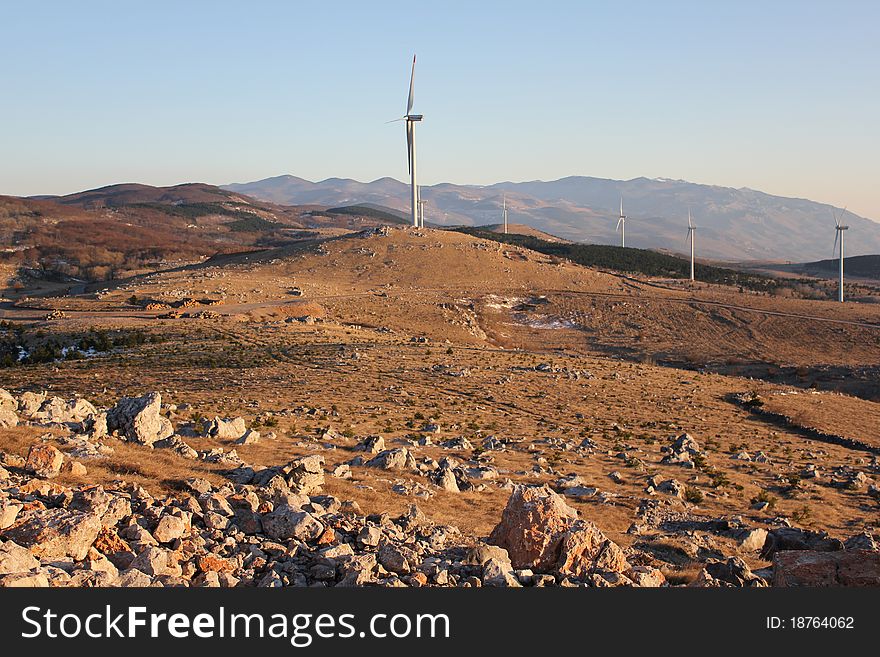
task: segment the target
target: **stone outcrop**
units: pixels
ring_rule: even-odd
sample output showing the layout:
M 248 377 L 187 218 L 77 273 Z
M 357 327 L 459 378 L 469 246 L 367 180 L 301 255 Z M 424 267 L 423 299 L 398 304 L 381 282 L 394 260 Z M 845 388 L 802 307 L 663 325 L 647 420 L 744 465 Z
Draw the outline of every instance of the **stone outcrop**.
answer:
M 533 569 L 540 572 L 556 572 L 563 576 L 582 578 L 597 572 L 623 573 L 630 567 L 621 549 L 604 535 L 594 523 L 578 518 L 577 512 L 566 504 L 563 498 L 547 487 L 531 487 L 516 485 L 502 514 L 501 522 L 493 529 L 487 543 L 505 548 L 514 568 Z
M 778 551 L 774 554 L 772 582 L 774 586 L 787 587 L 835 587 L 842 586 L 875 587 L 880 586 L 880 551 L 853 549 L 838 551 L 815 551 L 809 550 L 787 551 Z
M 97 514 L 59 508 L 32 511 L 21 521 L 0 533 L 0 537 L 28 548 L 34 556 L 42 558 L 57 558 L 70 557 L 76 560 L 84 559 L 102 527 L 101 518 Z
M 579 578 L 584 578 L 591 573 L 602 572 L 624 573 L 630 567 L 620 547 L 604 535 L 593 522 L 578 519 L 564 535 L 561 542 L 559 559 L 555 570 L 563 575 L 569 575 Z
M 44 401 L 37 410 L 30 415 L 30 419 L 46 424 L 69 425 L 75 425 L 98 413 L 97 409 L 85 399 L 78 398 L 67 401 L 58 397 L 52 397 Z
M 36 393 L 28 391 L 23 393 L 19 396 L 18 406 L 18 410 L 21 415 L 28 418 L 34 415 L 40 408 L 45 401 L 47 397 L 46 393 Z
M 552 569 L 559 560 L 559 548 L 567 532 L 577 519 L 577 512 L 567 505 L 562 498 L 545 487 L 531 487 L 516 485 L 502 513 L 501 521 L 493 530 L 488 539 L 488 543 L 505 548 L 508 552 L 512 563 L 519 568 L 533 568 L 544 571 Z
M 126 440 L 148 446 L 152 446 L 156 442 L 170 437 L 174 432 L 171 421 L 160 415 L 161 403 L 161 394 L 154 392 L 140 397 L 131 398 L 124 397 L 111 409 L 107 413 L 106 420 L 108 431 L 117 431 L 124 436 Z
M 761 557 L 766 560 L 772 559 L 776 552 L 781 551 L 801 550 L 818 551 L 835 551 L 844 549 L 844 543 L 838 539 L 830 537 L 826 532 L 820 532 L 790 527 L 779 527 L 772 530 L 768 533 L 761 551 Z
M 410 452 L 405 447 L 382 451 L 374 458 L 366 462 L 365 466 L 391 470 L 415 469 L 416 465 L 415 460 Z

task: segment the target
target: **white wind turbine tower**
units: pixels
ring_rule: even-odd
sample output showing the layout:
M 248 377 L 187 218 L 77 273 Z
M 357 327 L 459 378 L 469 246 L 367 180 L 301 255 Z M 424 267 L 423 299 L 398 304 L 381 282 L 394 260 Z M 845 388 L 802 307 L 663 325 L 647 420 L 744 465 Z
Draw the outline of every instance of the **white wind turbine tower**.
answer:
M 508 234 L 508 214 L 506 206 L 506 193 L 503 197 L 503 234 Z
M 412 110 L 414 102 L 414 73 L 416 61 L 415 54 L 413 60 L 406 114 L 401 118 L 393 121 L 406 121 L 408 171 L 411 177 L 411 201 L 412 223 L 413 227 L 419 227 L 419 190 L 417 185 L 416 164 L 415 124 L 423 119 L 423 115 L 413 114 Z
M 840 220 L 846 212 L 846 208 L 838 215 L 834 215 L 836 226 L 835 241 L 833 249 L 837 247 L 838 237 L 840 242 L 839 251 L 839 290 L 838 301 L 843 303 L 844 299 L 844 231 L 848 230 L 849 226 L 841 224 Z
M 687 240 L 690 241 L 691 252 L 690 265 L 690 280 L 695 281 L 695 244 L 694 246 L 695 238 L 695 232 L 697 227 L 693 224 L 690 210 L 688 210 L 688 227 Z
M 625 248 L 625 226 L 626 216 L 623 211 L 623 201 L 621 196 L 620 203 L 620 207 L 619 218 L 618 223 L 616 229 L 621 231 L 621 246 Z
M 421 184 L 418 187 L 418 204 L 419 210 L 418 221 L 418 225 L 420 228 L 424 228 L 425 207 L 427 202 L 421 198 Z

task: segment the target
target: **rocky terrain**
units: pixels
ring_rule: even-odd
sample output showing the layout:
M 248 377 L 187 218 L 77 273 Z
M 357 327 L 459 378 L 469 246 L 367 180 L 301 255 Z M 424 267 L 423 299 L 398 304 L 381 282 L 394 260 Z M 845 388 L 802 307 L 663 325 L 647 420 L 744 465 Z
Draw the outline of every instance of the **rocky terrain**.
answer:
M 367 437 L 349 450 L 362 453 L 326 472 L 321 454 L 295 458 L 280 466 L 246 464 L 233 449 L 194 450 L 165 415 L 159 392 L 120 400 L 109 409 L 99 409 L 83 398 L 69 400 L 26 392 L 17 398 L 0 389 L 2 421 L 8 429 L 20 422 L 52 430 L 28 448 L 26 456 L 0 452 L 0 586 L 503 586 L 669 586 L 653 547 L 622 548 L 565 501 L 606 495 L 573 476 L 560 478 L 555 487 L 515 484 L 479 459 L 417 459 L 405 448 L 386 449 L 381 436 Z M 703 552 L 703 564 L 691 586 L 880 585 L 880 547 L 866 531 L 841 541 L 824 533 L 797 529 L 781 518 L 756 528 L 738 518 L 704 518 L 691 513 L 681 499 L 693 496 L 679 481 L 647 478 L 646 493 L 629 533 L 657 538 L 657 530 L 678 543 L 673 550 Z M 466 535 L 454 526 L 434 523 L 413 504 L 402 515 L 365 514 L 358 503 L 323 493 L 326 477 L 350 478 L 353 467 L 409 471 L 424 478 L 423 488 L 452 491 L 494 485 L 510 492 L 499 521 L 487 537 Z M 110 457 L 119 442 L 135 443 L 145 449 L 170 450 L 185 459 L 216 464 L 227 481 L 217 484 L 196 476 L 183 480 L 175 494 L 154 496 L 140 485 L 119 479 L 100 484 L 63 485 L 59 475 L 87 480 L 89 463 Z M 245 445 L 264 439 L 241 418 L 200 420 L 203 435 Z M 666 449 L 665 462 L 691 468 L 704 455 L 694 437 L 682 433 Z M 773 565 L 753 572 L 742 557 L 725 555 L 723 546 L 734 552 L 758 553 Z M 880 489 L 860 472 L 847 485 L 868 488 L 871 495 L 880 496 Z M 504 447 L 487 440 L 486 451 Z
M 112 586 L 307 586 L 358 585 L 417 586 L 759 586 L 879 584 L 876 523 L 880 509 L 877 361 L 880 356 L 880 310 L 868 305 L 786 300 L 702 284 L 689 286 L 595 270 L 523 249 L 442 231 L 381 228 L 187 265 L 57 297 L 24 293 L 0 309 L 0 335 L 6 357 L 0 379 L 0 582 L 5 585 Z

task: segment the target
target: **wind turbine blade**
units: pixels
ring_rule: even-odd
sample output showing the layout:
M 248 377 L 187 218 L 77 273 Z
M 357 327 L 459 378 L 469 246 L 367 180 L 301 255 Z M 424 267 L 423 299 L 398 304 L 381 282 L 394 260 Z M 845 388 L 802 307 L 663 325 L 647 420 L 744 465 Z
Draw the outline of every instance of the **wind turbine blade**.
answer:
M 414 55 L 413 59 L 409 92 L 406 115 L 411 114 L 414 102 L 414 73 L 416 61 L 416 56 Z
M 838 239 L 840 235 L 840 231 L 836 229 L 835 233 L 835 237 L 833 246 L 832 251 L 833 255 L 836 250 Z
M 407 121 L 406 125 L 407 147 L 408 174 L 412 174 L 412 155 L 413 133 L 413 124 L 411 121 Z
M 623 220 L 622 218 L 619 218 L 617 225 L 615 230 L 618 231 L 620 228 L 621 224 Z
M 620 201 L 620 213 L 619 213 L 622 218 L 623 215 L 623 201 L 621 196 Z
M 406 117 L 403 117 L 399 118 L 384 122 L 387 124 L 398 122 L 406 120 Z
M 691 213 L 690 208 L 688 211 L 688 224 L 689 228 L 693 228 Z M 690 235 L 690 230 L 689 233 Z

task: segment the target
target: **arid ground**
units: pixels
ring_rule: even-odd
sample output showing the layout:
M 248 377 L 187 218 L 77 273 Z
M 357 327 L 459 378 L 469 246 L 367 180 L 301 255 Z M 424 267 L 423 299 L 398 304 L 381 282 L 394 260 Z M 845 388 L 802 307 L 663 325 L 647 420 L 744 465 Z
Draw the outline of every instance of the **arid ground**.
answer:
M 880 450 L 880 305 L 785 299 L 704 284 L 642 278 L 591 269 L 540 254 L 448 231 L 383 228 L 240 255 L 225 255 L 197 264 L 82 288 L 75 295 L 40 296 L 21 289 L 2 306 L 0 316 L 35 345 L 44 339 L 72 345 L 96 331 L 143 336 L 129 344 L 58 360 L 0 368 L 0 386 L 15 395 L 30 391 L 112 407 L 120 397 L 160 392 L 164 413 L 194 450 L 233 449 L 246 464 L 273 466 L 316 453 L 325 458 L 325 493 L 358 503 L 364 513 L 400 515 L 414 502 L 432 521 L 455 526 L 475 541 L 486 537 L 498 523 L 513 484 L 547 484 L 621 547 L 663 572 L 669 583 L 690 583 L 708 560 L 739 556 L 757 572 L 771 563 L 743 533 L 717 528 L 766 529 L 790 525 L 842 539 L 874 530 L 880 520 L 877 454 Z M 113 455 L 84 461 L 88 475 L 60 474 L 59 485 L 132 481 L 155 495 L 175 494 L 191 476 L 222 484 L 230 466 L 109 438 Z M 357 464 L 355 447 L 377 434 L 388 449 L 405 447 L 419 465 L 454 458 L 460 480 L 454 487 L 438 485 L 432 466 L 388 470 Z M 242 418 L 263 436 L 251 445 L 203 435 L 198 424 L 214 416 Z M 48 428 L 24 422 L 1 433 L 0 449 L 25 457 Z M 672 445 L 685 432 L 700 446 L 685 465 L 670 457 Z M 350 477 L 333 475 L 341 464 L 350 464 Z

